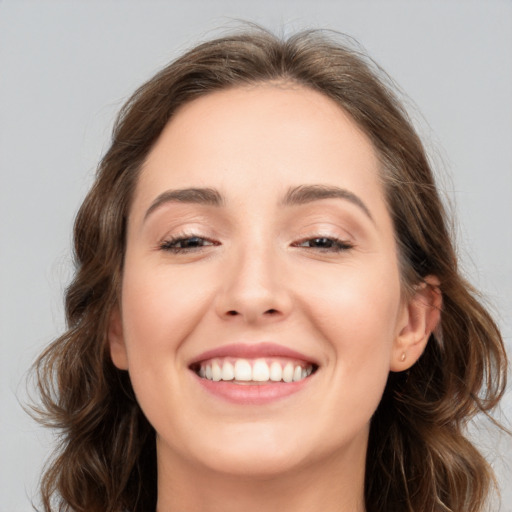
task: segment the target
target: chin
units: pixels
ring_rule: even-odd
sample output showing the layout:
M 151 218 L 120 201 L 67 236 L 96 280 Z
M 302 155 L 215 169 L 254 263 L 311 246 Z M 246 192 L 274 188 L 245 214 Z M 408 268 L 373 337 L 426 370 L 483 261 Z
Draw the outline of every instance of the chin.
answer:
M 310 458 L 304 436 L 295 436 L 288 433 L 280 435 L 271 428 L 265 428 L 260 425 L 254 425 L 253 428 L 237 428 L 235 433 L 231 428 L 219 435 L 214 435 L 195 444 L 193 456 L 200 465 L 216 472 L 255 478 L 263 478 L 286 473 L 299 468 Z
M 300 469 L 304 462 L 297 454 L 271 453 L 266 450 L 252 450 L 244 453 L 225 453 L 209 460 L 202 460 L 203 464 L 213 471 L 219 473 L 242 477 L 247 477 L 253 479 L 263 479 L 272 478 L 279 475 L 283 475 Z

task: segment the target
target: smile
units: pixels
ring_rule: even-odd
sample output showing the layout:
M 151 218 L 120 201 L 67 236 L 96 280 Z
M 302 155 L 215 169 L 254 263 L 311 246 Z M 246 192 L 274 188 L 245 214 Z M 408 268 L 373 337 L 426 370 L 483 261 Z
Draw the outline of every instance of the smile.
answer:
M 237 405 L 263 405 L 292 396 L 309 386 L 319 366 L 319 362 L 312 356 L 303 354 L 283 345 L 267 342 L 253 344 L 239 343 L 221 346 L 202 353 L 193 360 L 189 367 L 197 382 L 209 395 Z
M 234 383 L 245 384 L 260 384 L 270 382 L 281 382 L 288 383 L 301 381 L 311 375 L 315 369 L 314 364 L 308 364 L 303 361 L 295 361 L 284 358 L 260 358 L 256 359 L 236 358 L 229 358 L 225 357 L 203 361 L 192 368 L 199 377 L 212 381 L 230 381 Z

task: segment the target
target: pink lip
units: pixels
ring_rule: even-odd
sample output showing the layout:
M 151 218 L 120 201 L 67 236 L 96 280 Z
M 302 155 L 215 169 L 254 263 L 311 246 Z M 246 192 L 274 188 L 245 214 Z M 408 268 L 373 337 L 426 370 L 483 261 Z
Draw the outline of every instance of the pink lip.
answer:
M 245 358 L 249 359 L 253 358 L 276 357 L 284 357 L 292 359 L 298 359 L 318 366 L 318 362 L 314 359 L 299 352 L 284 346 L 269 342 L 263 342 L 255 344 L 231 344 L 219 347 L 203 352 L 193 360 L 192 365 L 208 359 L 226 357 Z
M 193 372 L 194 377 L 204 390 L 219 398 L 238 405 L 263 405 L 289 396 L 298 392 L 308 385 L 314 374 L 300 381 L 287 383 L 271 381 L 259 384 L 238 384 L 228 381 L 214 381 L 202 378 Z M 268 342 L 250 345 L 244 344 L 231 344 L 206 351 L 195 358 L 190 368 L 202 361 L 215 358 L 227 357 L 244 358 L 284 357 L 304 361 L 310 364 L 319 365 L 314 359 L 299 352 L 280 345 Z
M 289 396 L 296 393 L 308 385 L 314 374 L 300 381 L 287 383 L 281 382 L 270 382 L 259 385 L 238 384 L 228 381 L 219 381 L 217 382 L 202 378 L 194 373 L 194 376 L 202 387 L 208 392 L 217 397 L 238 405 L 263 405 Z

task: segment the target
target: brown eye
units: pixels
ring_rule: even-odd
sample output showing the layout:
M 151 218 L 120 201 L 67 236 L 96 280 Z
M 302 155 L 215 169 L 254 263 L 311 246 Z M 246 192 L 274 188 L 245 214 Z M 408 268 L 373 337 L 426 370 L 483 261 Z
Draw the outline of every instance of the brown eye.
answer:
M 204 247 L 218 245 L 218 244 L 212 241 L 202 237 L 196 236 L 179 236 L 165 241 L 160 245 L 160 249 L 165 251 L 180 252 L 185 252 L 190 251 L 199 250 Z
M 317 238 L 312 238 L 296 243 L 295 246 L 299 247 L 315 249 L 326 252 L 339 252 L 350 249 L 353 247 L 350 243 L 336 238 L 324 237 L 315 237 Z

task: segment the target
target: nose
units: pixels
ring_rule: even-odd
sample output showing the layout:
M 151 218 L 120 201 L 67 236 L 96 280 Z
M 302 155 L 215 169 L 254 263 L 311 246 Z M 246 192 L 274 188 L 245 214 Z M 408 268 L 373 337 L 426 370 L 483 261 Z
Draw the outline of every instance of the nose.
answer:
M 222 284 L 220 292 L 216 299 L 216 310 L 218 315 L 225 320 L 237 320 L 253 324 L 263 322 L 279 321 L 287 317 L 292 309 L 292 300 L 290 292 L 285 281 L 283 269 L 278 256 L 270 251 L 265 251 L 261 250 L 246 250 L 232 258 L 227 264 L 223 275 L 220 279 Z

